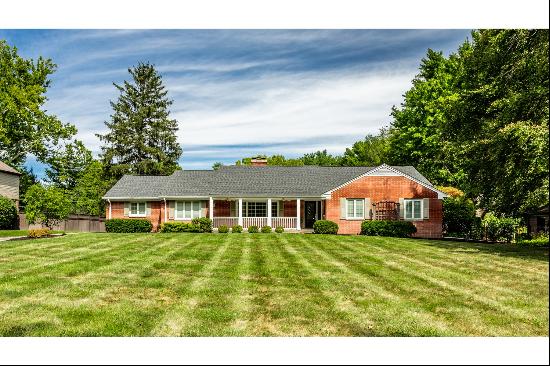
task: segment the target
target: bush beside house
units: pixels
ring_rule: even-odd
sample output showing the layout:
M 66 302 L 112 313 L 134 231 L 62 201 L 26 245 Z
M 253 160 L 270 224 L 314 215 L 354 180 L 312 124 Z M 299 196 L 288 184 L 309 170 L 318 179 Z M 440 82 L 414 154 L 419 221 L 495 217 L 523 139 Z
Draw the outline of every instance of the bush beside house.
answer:
M 337 234 L 339 228 L 337 224 L 335 222 L 328 220 L 317 220 L 316 222 L 315 220 L 313 227 L 315 235 L 316 234 Z
M 417 231 L 417 230 L 413 223 L 409 221 L 385 220 L 377 220 L 373 221 L 363 221 L 361 225 L 361 235 L 377 236 L 400 237 L 409 237 Z
M 11 199 L 1 196 L 0 197 L 0 230 L 7 230 L 18 229 L 18 215 L 16 207 L 14 203 Z
M 110 219 L 105 221 L 105 228 L 107 232 L 114 233 L 146 233 L 151 232 L 152 228 L 152 224 L 149 220 L 143 219 Z
M 243 229 L 244 228 L 240 225 L 234 225 L 231 230 L 233 234 L 234 233 L 242 233 Z
M 228 233 L 229 231 L 229 230 L 228 226 L 224 225 L 220 225 L 218 229 L 218 232 L 221 233 Z

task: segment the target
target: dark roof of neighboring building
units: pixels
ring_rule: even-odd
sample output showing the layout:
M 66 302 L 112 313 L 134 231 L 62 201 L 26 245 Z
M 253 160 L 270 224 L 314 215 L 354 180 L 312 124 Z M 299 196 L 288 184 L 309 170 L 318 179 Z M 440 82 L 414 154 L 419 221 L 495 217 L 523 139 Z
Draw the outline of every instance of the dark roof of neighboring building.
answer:
M 21 175 L 21 173 L 10 166 L 6 164 L 1 161 L 0 162 L 0 171 L 9 173 L 19 175 Z
M 136 198 L 171 197 L 203 197 L 207 196 L 226 197 L 318 197 L 378 167 L 332 167 L 310 166 L 289 167 L 271 166 L 224 166 L 216 170 L 186 170 L 176 171 L 172 176 L 124 176 L 106 193 L 105 198 L 119 198 L 132 197 Z M 389 167 L 433 189 L 433 185 L 412 166 L 395 166 Z

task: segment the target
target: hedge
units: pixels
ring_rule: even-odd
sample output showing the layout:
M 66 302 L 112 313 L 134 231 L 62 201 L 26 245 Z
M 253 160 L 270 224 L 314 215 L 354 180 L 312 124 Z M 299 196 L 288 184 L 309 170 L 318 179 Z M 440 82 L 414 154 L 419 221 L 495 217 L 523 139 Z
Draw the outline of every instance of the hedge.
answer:
M 152 224 L 149 220 L 143 219 L 110 219 L 105 221 L 105 227 L 107 232 L 120 233 L 146 233 L 151 232 L 152 228 Z
M 0 230 L 7 230 L 18 229 L 18 215 L 16 207 L 12 200 L 6 197 L 0 196 Z
M 375 220 L 371 221 L 363 221 L 361 225 L 361 234 L 364 235 L 377 236 L 400 237 L 409 237 L 417 231 L 413 223 L 409 221 L 387 220 Z
M 275 230 L 276 233 L 283 233 L 284 231 L 284 227 L 280 226 L 277 226 Z
M 248 227 L 248 232 L 251 233 L 258 233 L 259 231 L 258 226 L 253 225 Z
M 272 231 L 272 230 L 271 226 L 265 225 L 267 226 L 264 226 L 261 228 L 261 232 L 264 233 L 271 233 Z
M 39 238 L 48 236 L 51 232 L 52 231 L 48 228 L 41 228 L 37 229 L 30 229 L 28 232 L 27 236 L 30 238 Z
M 234 233 L 242 233 L 243 229 L 244 228 L 240 225 L 234 225 L 231 230 L 233 234 Z
M 188 232 L 199 232 L 199 229 L 200 230 L 198 226 L 192 223 L 182 222 L 167 222 L 161 225 L 160 233 L 167 233 Z
M 337 224 L 335 222 L 328 220 L 317 220 L 316 222 L 315 220 L 313 227 L 315 235 L 316 234 L 337 234 L 339 228 Z
M 229 230 L 228 226 L 224 225 L 220 225 L 218 229 L 218 233 L 228 233 L 229 231 Z

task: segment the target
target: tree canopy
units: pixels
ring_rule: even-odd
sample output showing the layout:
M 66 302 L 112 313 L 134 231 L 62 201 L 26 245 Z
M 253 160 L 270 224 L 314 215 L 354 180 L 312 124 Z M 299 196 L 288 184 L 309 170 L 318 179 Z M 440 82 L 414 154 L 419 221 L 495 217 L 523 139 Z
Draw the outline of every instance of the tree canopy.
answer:
M 15 47 L 11 47 L 4 41 L 0 39 L 0 160 L 12 166 L 21 167 L 30 153 L 42 161 L 46 156 L 60 140 L 70 138 L 76 133 L 76 129 L 73 125 L 61 122 L 56 116 L 46 113 L 43 107 L 47 99 L 45 94 L 50 84 L 49 76 L 56 70 L 56 66 L 51 60 L 40 57 L 36 60 L 23 58 L 19 56 Z

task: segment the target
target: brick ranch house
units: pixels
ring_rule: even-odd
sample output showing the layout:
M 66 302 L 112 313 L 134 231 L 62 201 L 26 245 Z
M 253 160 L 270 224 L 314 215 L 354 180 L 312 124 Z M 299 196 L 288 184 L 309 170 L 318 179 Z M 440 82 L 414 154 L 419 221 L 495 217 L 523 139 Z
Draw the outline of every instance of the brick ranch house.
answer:
M 261 226 L 268 225 L 274 227 L 281 226 L 288 230 L 299 230 L 312 228 L 315 220 L 326 219 L 338 223 L 340 234 L 359 234 L 362 220 L 411 220 L 416 227 L 418 237 L 437 238 L 442 236 L 442 199 L 447 196 L 437 189 L 412 166 L 344 167 L 329 167 L 311 166 L 289 167 L 266 166 L 264 161 L 257 161 L 251 166 L 224 166 L 216 170 L 188 170 L 176 171 L 172 176 L 124 176 L 102 197 L 107 201 L 106 218 L 146 218 L 153 223 L 153 230 L 157 231 L 162 223 L 176 221 L 187 222 L 197 217 L 208 217 L 212 219 L 214 228 L 224 225 Z

